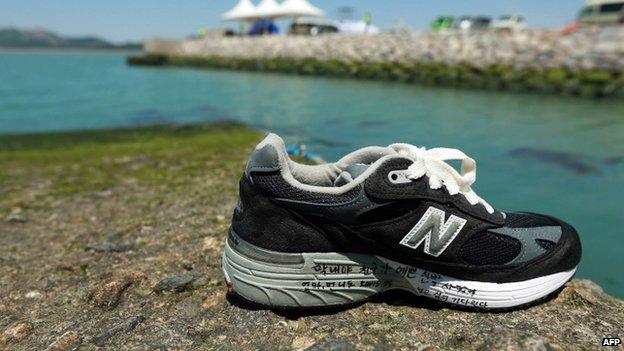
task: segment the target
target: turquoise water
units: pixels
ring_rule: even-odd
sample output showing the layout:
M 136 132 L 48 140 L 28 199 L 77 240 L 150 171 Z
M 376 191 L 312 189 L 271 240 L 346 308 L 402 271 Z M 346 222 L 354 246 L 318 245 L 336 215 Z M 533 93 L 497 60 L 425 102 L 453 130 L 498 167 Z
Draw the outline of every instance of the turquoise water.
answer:
M 612 294 L 624 297 L 624 212 L 622 208 L 624 193 L 624 100 L 592 100 L 569 97 L 456 90 L 388 83 L 262 74 L 150 68 L 130 68 L 125 65 L 123 53 L 0 53 L 0 133 L 98 128 L 161 123 L 183 123 L 228 120 L 242 121 L 264 130 L 272 130 L 284 135 L 288 142 L 304 142 L 313 151 L 329 161 L 352 149 L 371 144 L 384 145 L 399 141 L 432 147 L 443 146 L 460 148 L 478 161 L 477 192 L 497 208 L 512 210 L 528 210 L 553 214 L 572 223 L 580 232 L 584 247 L 583 261 L 578 275 L 592 279 Z

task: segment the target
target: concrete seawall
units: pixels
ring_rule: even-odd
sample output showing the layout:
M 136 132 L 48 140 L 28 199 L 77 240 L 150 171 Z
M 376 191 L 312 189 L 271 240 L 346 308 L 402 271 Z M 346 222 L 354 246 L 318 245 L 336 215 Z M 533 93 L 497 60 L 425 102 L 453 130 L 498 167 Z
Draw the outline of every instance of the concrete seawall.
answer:
M 556 30 L 526 30 L 515 32 L 484 31 L 400 32 L 388 32 L 377 35 L 327 35 L 316 37 L 292 36 L 242 37 L 211 37 L 203 39 L 173 40 L 151 39 L 145 42 L 145 53 L 151 60 L 132 59 L 131 64 L 174 64 L 217 68 L 274 71 L 307 74 L 350 76 L 358 78 L 388 79 L 460 86 L 466 86 L 516 90 L 534 90 L 593 96 L 622 95 L 624 88 L 624 27 L 618 28 L 590 28 L 568 35 Z

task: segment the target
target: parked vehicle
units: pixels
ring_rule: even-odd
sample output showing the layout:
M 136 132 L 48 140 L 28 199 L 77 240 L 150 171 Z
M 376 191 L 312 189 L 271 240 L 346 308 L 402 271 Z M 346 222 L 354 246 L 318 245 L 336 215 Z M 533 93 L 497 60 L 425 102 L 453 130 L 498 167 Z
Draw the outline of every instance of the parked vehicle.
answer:
M 335 33 L 339 31 L 337 26 L 335 22 L 329 19 L 317 18 L 297 18 L 291 25 L 288 34 L 291 35 L 306 35 L 315 36 L 320 34 L 331 33 Z
M 573 22 L 575 23 L 570 23 L 564 26 L 563 31 L 562 29 L 563 34 L 571 34 L 577 32 L 581 27 L 579 23 L 577 22 Z
M 490 27 L 491 22 L 491 18 L 483 16 L 464 16 L 455 20 L 453 24 L 453 28 L 464 30 L 487 29 Z
M 577 18 L 579 23 L 584 24 L 609 25 L 622 24 L 624 20 L 624 0 L 588 0 L 580 11 Z
M 339 32 L 346 34 L 377 34 L 381 32 L 380 28 L 364 21 L 355 21 L 345 20 L 338 23 Z
M 492 23 L 492 28 L 499 29 L 508 30 L 512 31 L 525 29 L 527 25 L 523 16 L 517 15 L 504 15 L 495 20 Z
M 455 18 L 451 16 L 441 16 L 432 22 L 430 26 L 433 31 L 435 31 L 452 28 Z

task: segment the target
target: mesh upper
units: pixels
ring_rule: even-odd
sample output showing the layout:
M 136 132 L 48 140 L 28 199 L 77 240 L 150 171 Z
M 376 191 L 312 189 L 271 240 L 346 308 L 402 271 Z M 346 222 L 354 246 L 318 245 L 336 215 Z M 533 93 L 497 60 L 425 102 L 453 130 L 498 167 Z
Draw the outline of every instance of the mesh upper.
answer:
M 474 235 L 467 240 L 463 245 L 460 251 L 460 259 L 469 264 L 476 265 L 496 265 L 508 263 L 514 259 L 520 253 L 522 246 L 521 242 L 514 238 L 504 235 L 487 232 L 482 232 Z
M 540 239 L 535 239 L 536 243 L 541 246 L 541 247 L 547 251 L 550 250 L 556 246 L 556 243 L 552 241 L 548 240 Z
M 518 256 L 522 248 L 522 242 L 515 238 L 505 235 L 485 231 L 472 235 L 462 246 L 459 252 L 459 259 L 468 264 L 480 266 L 485 265 L 501 265 L 512 261 Z M 309 191 L 293 186 L 285 180 L 279 171 L 273 172 L 253 172 L 250 178 L 257 189 L 273 198 L 277 198 L 328 205 L 348 203 L 358 198 L 361 189 L 361 184 L 342 194 L 328 194 Z M 526 213 L 507 213 L 505 226 L 511 228 L 524 228 L 559 225 L 548 217 Z M 546 250 L 552 249 L 557 243 L 546 240 L 536 239 L 537 243 Z
M 280 172 L 272 172 L 264 173 L 258 172 L 252 174 L 252 180 L 254 185 L 263 192 L 268 194 L 273 197 L 299 201 L 327 204 L 339 204 L 349 202 L 355 200 L 360 193 L 361 185 L 356 186 L 355 188 L 343 194 L 336 195 L 312 192 L 297 188 L 293 186 L 284 180 Z

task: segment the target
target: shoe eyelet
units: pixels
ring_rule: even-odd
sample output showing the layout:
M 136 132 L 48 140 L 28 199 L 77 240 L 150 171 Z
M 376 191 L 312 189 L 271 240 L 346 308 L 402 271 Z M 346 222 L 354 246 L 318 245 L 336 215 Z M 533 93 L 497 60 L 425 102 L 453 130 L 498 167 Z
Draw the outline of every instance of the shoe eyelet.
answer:
M 388 173 L 388 180 L 393 184 L 403 184 L 410 183 L 412 179 L 410 179 L 405 176 L 405 172 L 402 170 L 395 170 L 397 171 L 392 171 Z

